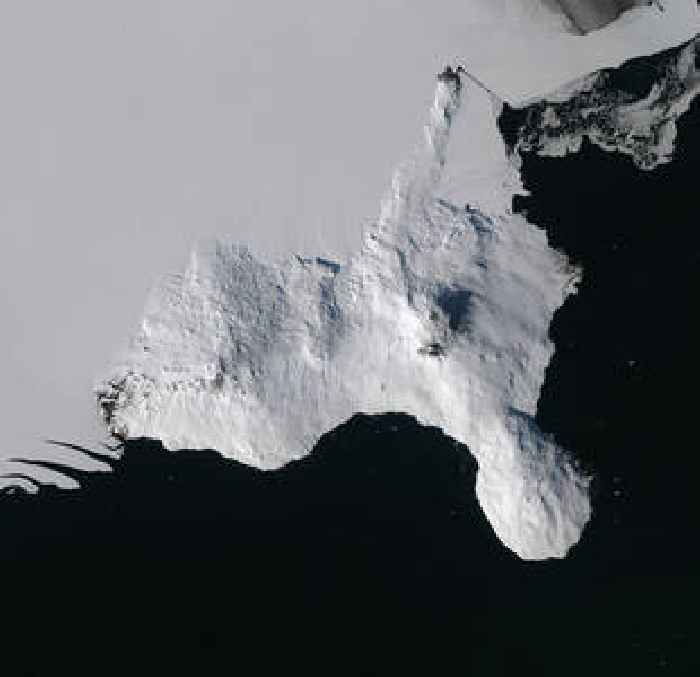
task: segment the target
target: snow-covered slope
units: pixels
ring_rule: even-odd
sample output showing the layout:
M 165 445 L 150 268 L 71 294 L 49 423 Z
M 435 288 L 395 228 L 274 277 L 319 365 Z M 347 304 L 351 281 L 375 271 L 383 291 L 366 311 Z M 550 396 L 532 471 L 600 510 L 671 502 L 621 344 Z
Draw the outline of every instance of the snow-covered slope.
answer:
M 451 130 L 470 121 L 459 119 L 463 96 L 486 96 L 466 78 L 448 70 L 439 77 L 424 144 L 396 174 L 377 223 L 366 233 L 360 253 L 346 263 L 294 256 L 281 261 L 266 261 L 239 244 L 216 242 L 195 252 L 185 273 L 165 280 L 151 295 L 141 327 L 123 359 L 98 388 L 98 399 L 110 430 L 125 437 L 159 437 L 168 448 L 214 448 L 235 459 L 260 468 L 275 469 L 308 453 L 320 436 L 358 412 L 404 411 L 464 442 L 479 461 L 478 498 L 498 537 L 526 560 L 563 556 L 577 540 L 590 515 L 587 481 L 555 443 L 539 431 L 533 418 L 545 369 L 552 353 L 547 326 L 577 277 L 563 256 L 549 248 L 544 233 L 505 207 L 518 183 L 501 144 L 502 200 L 491 200 L 491 213 L 480 212 L 461 201 L 468 185 L 459 187 L 460 159 L 450 152 Z

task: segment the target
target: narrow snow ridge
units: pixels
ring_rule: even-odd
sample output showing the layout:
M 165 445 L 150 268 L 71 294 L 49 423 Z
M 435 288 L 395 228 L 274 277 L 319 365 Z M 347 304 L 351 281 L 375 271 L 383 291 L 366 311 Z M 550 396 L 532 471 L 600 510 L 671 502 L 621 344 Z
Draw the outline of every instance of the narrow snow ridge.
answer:
M 525 560 L 565 556 L 589 519 L 588 479 L 580 474 L 564 452 L 537 428 L 533 418 L 544 373 L 553 351 L 547 332 L 554 311 L 562 304 L 577 274 L 562 255 L 548 247 L 545 233 L 507 210 L 489 216 L 447 199 L 442 191 L 452 124 L 459 115 L 461 99 L 470 82 L 449 68 L 439 78 L 423 147 L 396 174 L 376 225 L 366 235 L 360 252 L 345 265 L 318 258 L 291 257 L 279 262 L 263 261 L 238 244 L 218 242 L 193 254 L 186 273 L 166 279 L 151 295 L 141 327 L 124 357 L 96 392 L 109 429 L 122 437 L 157 437 L 169 448 L 211 448 L 258 468 L 273 469 L 308 454 L 321 435 L 359 412 L 405 411 L 467 445 L 479 462 L 477 497 L 500 540 Z

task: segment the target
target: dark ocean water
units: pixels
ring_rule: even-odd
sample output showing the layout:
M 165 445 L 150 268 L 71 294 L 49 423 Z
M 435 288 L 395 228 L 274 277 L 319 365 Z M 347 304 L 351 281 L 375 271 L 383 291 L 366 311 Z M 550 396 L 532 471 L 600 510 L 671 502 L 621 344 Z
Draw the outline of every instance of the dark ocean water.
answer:
M 677 159 L 651 173 L 638 171 L 627 158 L 602 152 L 587 143 L 578 155 L 553 160 L 526 155 L 522 174 L 532 194 L 513 205 L 547 230 L 550 242 L 584 267 L 581 288 L 556 314 L 550 333 L 557 347 L 538 404 L 538 421 L 595 472 L 595 516 L 566 561 L 523 563 L 498 543 L 474 498 L 475 465 L 465 447 L 403 415 L 357 416 L 322 439 L 310 457 L 279 472 L 263 473 L 226 460 L 213 452 L 165 452 L 157 441 L 129 441 L 111 473 L 74 473 L 83 488 L 71 492 L 44 485 L 35 497 L 14 493 L 0 496 L 0 572 L 3 582 L 0 663 L 8 675 L 81 674 L 240 674 L 613 675 L 700 674 L 700 581 L 697 509 L 697 386 L 699 380 L 697 301 L 700 288 L 700 238 L 696 208 L 700 162 L 700 110 L 696 105 L 680 122 Z

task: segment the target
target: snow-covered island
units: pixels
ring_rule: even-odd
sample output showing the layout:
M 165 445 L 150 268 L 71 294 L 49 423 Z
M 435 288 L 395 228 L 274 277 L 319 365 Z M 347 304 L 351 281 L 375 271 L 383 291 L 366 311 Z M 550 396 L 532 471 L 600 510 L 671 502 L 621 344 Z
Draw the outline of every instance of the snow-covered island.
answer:
M 97 392 L 110 431 L 124 437 L 160 438 L 168 448 L 213 448 L 244 463 L 271 470 L 309 453 L 321 435 L 359 412 L 404 411 L 466 444 L 479 461 L 478 498 L 501 541 L 525 559 L 560 557 L 575 543 L 590 514 L 586 477 L 578 473 L 563 451 L 539 431 L 533 419 L 540 387 L 553 349 L 546 333 L 553 314 L 573 288 L 576 273 L 562 255 L 548 247 L 544 232 L 506 209 L 490 215 L 445 197 L 443 181 L 452 129 L 458 124 L 461 100 L 476 88 L 463 74 L 448 70 L 439 77 L 424 144 L 410 162 L 398 170 L 376 226 L 366 233 L 361 251 L 345 264 L 293 256 L 278 262 L 261 260 L 242 245 L 218 242 L 193 254 L 185 274 L 169 278 L 153 292 L 140 330 L 125 357 Z M 517 177 L 509 172 L 504 148 L 504 183 L 517 190 Z
M 512 197 L 522 191 L 515 157 L 496 130 L 503 103 L 455 64 L 439 75 L 423 143 L 397 171 L 376 223 L 365 232 L 361 250 L 347 261 L 293 255 L 281 260 L 268 259 L 237 243 L 217 241 L 195 250 L 185 273 L 167 278 L 151 293 L 140 329 L 123 355 L 97 386 L 97 399 L 109 431 L 122 438 L 159 438 L 168 449 L 215 449 L 226 456 L 261 469 L 276 469 L 309 453 L 322 435 L 358 413 L 406 412 L 466 445 L 478 461 L 477 497 L 499 540 L 524 559 L 561 558 L 578 540 L 591 514 L 589 478 L 553 439 L 539 430 L 534 418 L 546 368 L 554 350 L 547 333 L 554 313 L 574 290 L 579 271 L 548 244 L 545 232 L 511 210 Z M 586 77 L 547 97 L 534 124 L 544 153 L 573 152 L 584 132 L 607 148 L 641 156 L 655 148 L 658 162 L 669 156 L 673 146 L 673 122 L 696 94 L 693 42 L 677 56 L 656 89 L 638 101 L 606 99 L 604 131 L 562 125 L 557 101 L 597 102 L 593 94 L 605 83 Z M 494 183 L 490 199 L 470 193 L 470 169 L 481 160 L 460 137 L 466 128 L 479 124 L 489 129 L 498 147 L 491 171 Z M 468 100 L 481 100 L 482 120 L 467 117 Z M 520 132 L 519 145 L 535 144 L 532 126 Z M 576 120 L 601 120 L 579 105 Z M 559 126 L 566 134 L 550 132 Z

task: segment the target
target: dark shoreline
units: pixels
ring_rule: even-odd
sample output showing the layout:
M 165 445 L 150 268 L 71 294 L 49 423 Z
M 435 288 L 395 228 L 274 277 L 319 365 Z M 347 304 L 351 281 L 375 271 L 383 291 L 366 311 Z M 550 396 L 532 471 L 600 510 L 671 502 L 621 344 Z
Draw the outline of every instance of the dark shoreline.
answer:
M 150 440 L 129 441 L 111 473 L 86 473 L 77 492 L 42 486 L 38 496 L 0 495 L 3 597 L 2 660 L 8 674 L 277 674 L 281 671 L 332 674 L 613 675 L 693 674 L 697 666 L 700 555 L 693 541 L 697 526 L 696 488 L 695 384 L 700 382 L 700 328 L 695 316 L 700 292 L 700 234 L 695 196 L 700 169 L 700 103 L 680 119 L 675 161 L 645 173 L 626 157 L 604 152 L 585 141 L 579 154 L 562 158 L 523 157 L 523 179 L 532 196 L 517 199 L 513 207 L 546 230 L 550 243 L 584 268 L 579 289 L 556 314 L 549 332 L 556 347 L 539 400 L 537 422 L 596 474 L 595 516 L 566 561 L 522 562 L 498 543 L 474 498 L 475 465 L 465 447 L 404 415 L 357 416 L 324 437 L 310 457 L 280 472 L 265 473 L 225 460 L 214 452 L 167 452 Z

